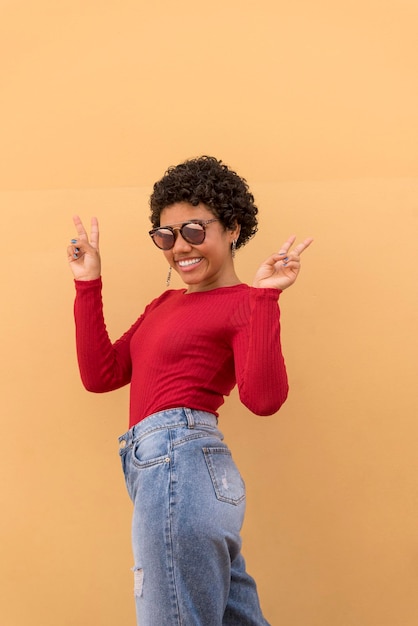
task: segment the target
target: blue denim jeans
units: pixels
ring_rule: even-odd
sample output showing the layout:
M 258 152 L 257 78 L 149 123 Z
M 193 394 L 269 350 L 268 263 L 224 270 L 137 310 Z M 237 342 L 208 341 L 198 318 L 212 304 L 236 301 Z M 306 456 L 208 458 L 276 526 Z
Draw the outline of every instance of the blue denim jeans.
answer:
M 242 556 L 240 532 L 245 511 L 245 485 L 217 426 L 217 419 L 213 414 L 184 408 L 165 410 L 149 416 L 119 438 L 121 459 L 128 491 L 134 505 L 132 532 L 134 560 L 134 589 L 138 626 L 269 626 L 261 612 L 255 582 L 246 572 L 244 560 Z

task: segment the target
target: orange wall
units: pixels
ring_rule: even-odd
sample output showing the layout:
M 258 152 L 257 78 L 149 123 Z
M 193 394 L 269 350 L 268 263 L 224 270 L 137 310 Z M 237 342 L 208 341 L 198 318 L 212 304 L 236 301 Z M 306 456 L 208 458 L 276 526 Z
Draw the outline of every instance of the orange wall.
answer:
M 134 624 L 130 544 L 130 506 L 117 456 L 117 438 L 127 427 L 127 389 L 98 397 L 82 390 L 75 361 L 72 313 L 73 287 L 64 252 L 73 231 L 70 217 L 77 211 L 86 220 L 95 213 L 101 221 L 106 318 L 115 339 L 165 286 L 166 263 L 148 240 L 148 198 L 152 184 L 169 164 L 206 152 L 222 158 L 248 179 L 260 208 L 260 232 L 236 257 L 240 278 L 249 282 L 257 265 L 291 233 L 315 236 L 315 243 L 306 253 L 299 283 L 281 297 L 283 340 L 292 393 L 278 416 L 257 419 L 240 406 L 235 394 L 226 401 L 220 422 L 248 485 L 248 510 L 243 542 L 250 571 L 257 577 L 266 615 L 274 626 L 415 626 L 418 620 L 417 569 L 417 327 L 418 117 L 416 4 L 405 0 L 353 1 L 345 6 L 325 0 L 211 2 L 208 7 L 186 0 L 171 2 L 40 1 L 2 4 L 0 26 L 0 204 L 2 220 L 1 307 L 1 410 L 0 622 L 6 626 L 113 626 L 117 623 Z

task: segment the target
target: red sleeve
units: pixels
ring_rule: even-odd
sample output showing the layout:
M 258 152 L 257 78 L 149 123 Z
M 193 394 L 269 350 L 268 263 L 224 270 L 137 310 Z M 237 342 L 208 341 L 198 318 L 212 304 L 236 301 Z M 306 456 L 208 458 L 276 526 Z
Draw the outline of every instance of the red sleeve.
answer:
M 280 340 L 280 312 L 277 300 L 278 296 L 277 289 L 251 288 L 248 299 L 243 299 L 235 311 L 237 331 L 234 336 L 233 343 L 236 377 L 240 398 L 244 405 L 254 413 L 258 415 L 270 415 L 278 411 L 287 398 L 288 390 L 288 380 Z
M 76 340 L 77 354 L 80 373 L 83 384 L 87 390 L 98 393 L 110 391 L 122 387 L 130 382 L 132 373 L 130 350 L 130 341 L 134 333 L 141 322 L 142 316 L 134 324 L 118 341 L 112 344 L 107 331 L 103 315 L 102 294 L 102 282 L 100 278 L 92 281 L 75 281 L 76 295 L 74 310 L 76 329 Z

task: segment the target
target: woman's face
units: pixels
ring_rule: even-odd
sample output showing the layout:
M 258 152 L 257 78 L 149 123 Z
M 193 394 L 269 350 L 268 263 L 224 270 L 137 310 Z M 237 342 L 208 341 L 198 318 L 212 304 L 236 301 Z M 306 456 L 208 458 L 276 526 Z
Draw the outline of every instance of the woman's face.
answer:
M 188 287 L 187 292 L 204 291 L 221 287 L 231 286 L 240 282 L 235 273 L 231 252 L 231 242 L 239 237 L 239 225 L 234 231 L 226 230 L 219 220 L 206 225 L 206 234 L 203 243 L 198 245 L 189 244 L 177 229 L 185 222 L 192 220 L 211 220 L 217 217 L 204 203 L 194 206 L 187 202 L 179 202 L 164 208 L 160 215 L 160 227 L 170 226 L 175 228 L 176 239 L 173 249 L 163 251 L 168 262 L 177 272 Z

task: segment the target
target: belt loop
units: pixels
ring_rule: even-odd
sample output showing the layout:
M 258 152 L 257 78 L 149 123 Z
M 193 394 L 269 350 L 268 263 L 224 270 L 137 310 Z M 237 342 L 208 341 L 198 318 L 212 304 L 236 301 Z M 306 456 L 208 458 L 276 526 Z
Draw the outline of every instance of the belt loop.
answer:
M 187 424 L 189 429 L 193 429 L 195 425 L 194 417 L 192 409 L 186 408 L 184 410 L 187 421 Z

